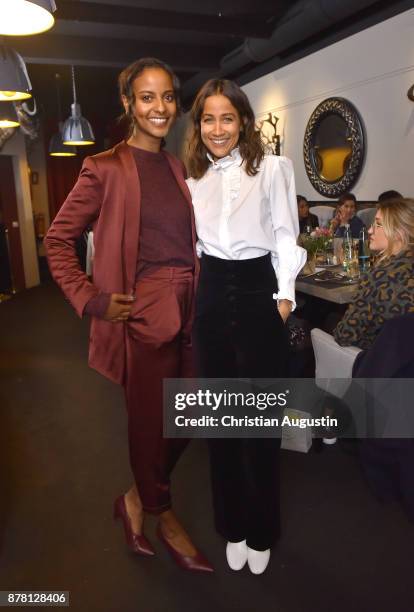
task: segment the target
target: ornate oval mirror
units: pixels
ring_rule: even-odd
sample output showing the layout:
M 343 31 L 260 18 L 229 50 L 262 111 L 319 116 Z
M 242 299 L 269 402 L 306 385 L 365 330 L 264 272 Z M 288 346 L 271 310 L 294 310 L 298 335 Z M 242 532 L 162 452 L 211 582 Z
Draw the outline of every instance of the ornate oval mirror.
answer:
M 355 183 L 361 171 L 364 159 L 365 145 L 364 131 L 361 119 L 355 107 L 346 99 L 333 97 L 325 100 L 319 104 L 312 114 L 306 128 L 304 140 L 304 156 L 305 168 L 309 179 L 315 189 L 321 194 L 328 197 L 336 197 L 350 190 Z

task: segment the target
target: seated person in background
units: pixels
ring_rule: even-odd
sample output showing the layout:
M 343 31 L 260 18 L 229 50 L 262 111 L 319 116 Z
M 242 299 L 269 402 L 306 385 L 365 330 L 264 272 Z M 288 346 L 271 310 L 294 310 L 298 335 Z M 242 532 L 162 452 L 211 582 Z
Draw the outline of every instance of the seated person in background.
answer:
M 356 198 L 354 194 L 350 193 L 344 193 L 339 199 L 335 215 L 330 223 L 330 227 L 335 237 L 344 237 L 345 227 L 348 223 L 350 225 L 351 233 L 353 238 L 359 238 L 360 231 L 364 225 L 360 218 L 356 216 Z
M 309 212 L 309 204 L 306 198 L 301 195 L 297 195 L 298 214 L 299 220 L 300 233 L 306 233 L 314 229 L 319 226 L 319 221 L 317 216 Z
M 343 346 L 354 345 L 367 350 L 376 338 L 386 320 L 414 311 L 414 199 L 384 200 L 378 204 L 374 222 L 369 230 L 371 250 L 380 254 L 372 268 L 362 276 L 355 298 L 348 308 L 343 318 L 334 330 L 333 334 L 336 341 Z
M 400 199 L 404 197 L 400 194 L 400 193 L 395 190 L 388 190 L 381 193 L 378 197 L 378 202 L 381 202 L 392 199 Z

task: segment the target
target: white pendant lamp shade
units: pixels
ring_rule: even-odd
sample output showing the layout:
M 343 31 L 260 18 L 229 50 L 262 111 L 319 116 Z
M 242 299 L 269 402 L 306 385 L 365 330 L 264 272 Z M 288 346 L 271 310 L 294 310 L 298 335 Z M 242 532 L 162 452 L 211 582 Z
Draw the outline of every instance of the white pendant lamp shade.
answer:
M 50 141 L 49 148 L 49 155 L 53 157 L 71 157 L 76 156 L 76 147 L 72 146 L 65 145 L 62 138 L 63 122 L 59 122 L 59 130 L 52 137 Z
M 64 144 L 78 146 L 91 145 L 95 143 L 95 137 L 91 126 L 88 120 L 82 116 L 80 106 L 77 102 L 76 95 L 76 88 L 75 81 L 74 68 L 72 65 L 72 74 L 73 96 L 74 101 L 71 107 L 71 115 L 64 123 L 62 136 Z
M 50 29 L 54 24 L 54 18 L 52 13 L 57 9 L 54 0 L 0 0 L 0 35 L 14 36 L 12 35 L 20 36 L 36 34 Z
M 17 114 L 15 109 L 13 103 L 9 102 L 0 102 L 0 128 L 11 128 L 18 127 L 20 124 L 18 120 Z
M 95 144 L 95 137 L 91 126 L 88 120 L 81 115 L 80 105 L 74 102 L 71 106 L 71 115 L 65 122 L 63 128 L 63 140 L 64 144 L 77 146 L 90 145 Z
M 24 61 L 18 53 L 12 49 L 4 45 L 0 45 L 0 101 L 12 101 L 26 99 L 32 97 L 30 92 L 32 88 Z
M 56 73 L 55 75 L 56 89 L 56 93 L 58 117 L 58 130 L 52 137 L 49 144 L 49 155 L 53 157 L 72 157 L 76 155 L 76 148 L 73 146 L 64 145 L 62 136 L 63 128 L 63 123 L 61 120 L 61 111 L 60 88 L 60 74 Z

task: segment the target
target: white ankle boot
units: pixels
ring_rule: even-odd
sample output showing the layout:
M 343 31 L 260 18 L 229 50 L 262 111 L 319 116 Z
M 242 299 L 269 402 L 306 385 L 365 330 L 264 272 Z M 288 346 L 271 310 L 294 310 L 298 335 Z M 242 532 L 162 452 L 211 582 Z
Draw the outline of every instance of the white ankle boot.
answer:
M 247 550 L 246 540 L 236 543 L 228 542 L 226 548 L 226 556 L 228 564 L 230 568 L 236 571 L 241 570 L 244 566 L 247 560 Z
M 262 574 L 265 570 L 269 562 L 270 556 L 270 549 L 263 551 L 257 551 L 248 547 L 247 548 L 247 559 L 249 567 L 252 573 L 257 575 Z

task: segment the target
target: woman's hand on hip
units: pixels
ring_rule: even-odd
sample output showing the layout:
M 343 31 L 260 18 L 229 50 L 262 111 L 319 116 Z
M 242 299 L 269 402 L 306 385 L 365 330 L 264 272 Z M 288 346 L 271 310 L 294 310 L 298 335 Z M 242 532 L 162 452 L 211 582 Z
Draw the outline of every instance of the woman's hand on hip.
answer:
M 110 302 L 104 317 L 104 320 L 112 322 L 125 322 L 129 318 L 133 303 L 135 300 L 135 296 L 122 294 L 113 293 L 111 296 Z
M 279 313 L 282 318 L 282 319 L 285 324 L 287 319 L 291 313 L 292 308 L 292 304 L 291 300 L 283 299 L 278 301 L 278 309 Z

